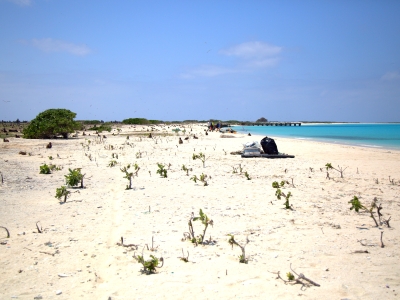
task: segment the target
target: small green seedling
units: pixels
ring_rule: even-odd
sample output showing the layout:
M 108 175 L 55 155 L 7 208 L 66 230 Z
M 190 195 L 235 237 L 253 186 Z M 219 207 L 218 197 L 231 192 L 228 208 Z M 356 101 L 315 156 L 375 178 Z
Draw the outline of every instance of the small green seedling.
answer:
M 239 262 L 247 264 L 248 262 L 248 260 L 245 255 L 245 248 L 249 241 L 248 237 L 246 237 L 246 244 L 243 246 L 236 242 L 234 238 L 234 235 L 228 234 L 229 237 L 230 235 L 230 240 L 229 238 L 228 242 L 232 247 L 233 250 L 233 246 L 236 245 L 241 249 L 242 253 L 239 257 Z
M 284 186 L 287 182 L 283 181 L 280 183 L 279 183 L 275 181 L 275 182 L 272 183 L 272 187 L 277 189 L 275 194 L 278 200 L 279 199 L 280 201 L 281 197 L 284 197 L 286 201 L 285 202 L 285 209 L 292 209 L 291 205 L 289 203 L 289 199 L 292 195 L 290 191 L 286 196 L 286 194 L 282 192 L 280 188 Z
M 113 167 L 117 165 L 117 161 L 115 160 L 111 160 L 108 165 L 109 167 Z
M 137 159 L 142 158 L 142 153 L 143 152 L 139 151 L 136 153 L 136 157 Z
M 48 160 L 53 160 L 53 157 L 51 156 L 47 157 L 50 159 Z
M 68 197 L 71 193 L 71 192 L 66 189 L 66 186 L 61 186 L 61 187 L 56 189 L 56 194 L 55 198 L 59 199 L 60 201 L 62 197 L 64 197 L 64 201 L 63 202 L 65 203 Z
M 325 165 L 325 167 L 327 171 L 327 178 L 330 179 L 329 176 L 328 170 L 329 171 L 331 169 L 335 170 L 339 172 L 341 176 L 341 178 L 345 178 L 343 177 L 343 173 L 347 168 L 347 167 L 343 169 L 342 167 L 338 166 L 338 169 L 333 167 L 330 162 Z
M 145 261 L 143 256 L 143 252 L 142 251 L 142 255 L 134 256 L 134 257 L 138 262 L 142 264 L 143 268 L 142 272 L 148 274 L 153 274 L 156 272 L 156 268 L 160 268 L 163 267 L 164 261 L 164 260 L 162 257 L 158 259 L 158 258 L 153 255 L 150 255 L 150 259 L 146 261 Z M 162 263 L 161 265 L 160 267 L 160 263 Z
M 201 160 L 203 164 L 203 169 L 205 166 L 205 161 L 209 158 L 206 158 L 205 153 L 204 155 L 201 151 L 199 154 L 193 154 L 192 159 L 194 160 L 199 159 Z
M 112 158 L 114 158 L 118 159 L 118 154 L 116 153 L 112 153 Z
M 81 168 L 77 168 L 73 169 L 69 169 L 69 172 L 71 172 L 67 175 L 65 175 L 66 180 L 66 184 L 71 187 L 77 186 L 80 182 L 80 188 L 84 188 L 83 181 L 83 179 L 85 175 L 81 173 Z
M 251 180 L 250 176 L 247 171 L 244 173 L 244 174 L 247 180 Z
M 189 179 L 192 180 L 196 183 L 198 182 L 196 181 L 199 181 L 203 183 L 203 186 L 208 186 L 207 175 L 202 173 L 199 178 L 195 175 L 191 176 L 193 177 Z
M 380 226 L 375 218 L 373 211 L 374 208 L 376 208 L 379 216 L 380 218 L 381 216 L 380 210 L 383 208 L 380 206 L 378 207 L 376 204 L 377 198 L 375 197 L 371 204 L 371 206 L 369 209 L 363 205 L 360 201 L 357 196 L 353 196 L 355 197 L 347 203 L 351 204 L 350 210 L 354 210 L 353 209 L 358 213 L 360 209 L 365 210 L 363 211 L 368 212 L 370 213 L 370 217 L 374 220 L 376 227 Z
M 186 172 L 186 176 L 189 176 L 189 171 L 192 171 L 192 168 L 188 168 L 184 165 L 183 164 L 181 170 L 185 171 Z
M 125 173 L 124 179 L 125 178 L 129 180 L 129 185 L 126 185 L 126 190 L 132 189 L 132 179 L 134 176 L 138 176 L 138 173 L 140 169 L 140 168 L 136 163 L 134 166 L 135 171 L 133 172 L 129 172 L 129 170 L 131 166 L 131 164 L 128 164 L 126 167 L 122 168 L 120 168 L 121 172 Z
M 158 163 L 157 162 L 158 170 L 155 172 L 158 174 L 163 178 L 167 178 L 167 169 L 165 169 L 165 165 Z
M 213 226 L 213 220 L 209 219 L 207 215 L 203 213 L 202 209 L 200 209 L 198 217 L 194 217 L 193 220 L 193 221 L 197 221 L 197 220 L 201 221 L 201 222 L 204 226 L 203 234 L 201 235 L 200 236 L 199 243 L 203 243 L 204 241 L 205 234 L 207 229 L 209 225 Z
M 295 276 L 290 272 L 289 271 L 286 275 L 289 281 L 291 281 L 295 280 Z
M 51 174 L 51 172 L 50 168 L 47 164 L 43 164 L 45 165 L 40 166 L 40 174 Z

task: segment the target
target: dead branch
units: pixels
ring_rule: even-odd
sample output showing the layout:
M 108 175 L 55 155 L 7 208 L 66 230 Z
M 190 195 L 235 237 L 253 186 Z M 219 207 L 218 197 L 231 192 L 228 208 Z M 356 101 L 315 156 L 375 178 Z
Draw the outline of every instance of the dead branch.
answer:
M 38 231 L 38 233 L 42 233 L 43 231 L 42 227 L 39 228 L 39 227 L 38 223 L 41 221 L 37 221 L 39 222 L 36 222 L 36 227 Z
M 188 262 L 189 260 L 189 253 L 187 250 L 187 257 L 185 257 L 184 252 L 182 247 L 182 257 L 178 257 L 179 259 L 185 262 Z
M 152 245 L 150 249 L 147 243 L 146 245 L 147 249 L 147 250 L 154 251 L 156 251 L 159 246 L 158 245 L 155 249 L 154 246 L 154 238 L 152 235 Z
M 119 246 L 125 247 L 130 248 L 132 248 L 129 250 L 136 250 L 138 249 L 138 245 L 132 244 L 126 244 L 125 246 L 124 241 L 122 236 L 121 238 L 121 242 L 116 244 Z M 136 249 L 131 249 L 134 248 Z
M 285 282 L 285 284 L 290 283 L 296 284 L 300 284 L 302 285 L 301 290 L 303 290 L 303 288 L 310 287 L 308 286 L 313 285 L 319 287 L 321 285 L 308 278 L 303 274 L 302 273 L 298 274 L 293 270 L 291 265 L 290 263 L 290 268 L 293 273 L 298 277 L 296 278 L 287 280 L 283 279 L 280 275 L 280 271 L 277 272 L 278 278 Z M 288 277 L 290 276 L 294 277 L 293 274 L 289 273 L 288 272 Z
M 380 237 L 381 244 L 381 248 L 384 248 L 385 247 L 382 239 L 383 239 L 383 233 L 385 232 L 381 232 L 381 239 Z
M 10 234 L 8 229 L 6 227 L 0 226 L 0 228 L 2 228 L 6 230 L 7 234 L 7 238 L 10 238 Z
M 352 254 L 365 253 L 369 253 L 369 251 L 367 250 L 357 250 L 350 253 Z

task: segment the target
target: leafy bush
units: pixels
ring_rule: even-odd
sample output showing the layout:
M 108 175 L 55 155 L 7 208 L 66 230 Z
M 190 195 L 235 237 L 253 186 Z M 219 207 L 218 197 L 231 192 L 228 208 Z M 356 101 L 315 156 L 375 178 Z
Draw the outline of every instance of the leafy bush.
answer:
M 83 180 L 84 174 L 81 173 L 81 169 L 79 168 L 75 168 L 77 169 L 69 169 L 69 172 L 71 172 L 67 175 L 65 175 L 67 185 L 70 186 L 76 186 L 80 183 L 81 184 L 80 188 L 83 188 Z
M 158 163 L 157 162 L 158 168 L 159 169 L 155 172 L 158 174 L 163 178 L 167 178 L 167 169 L 165 169 L 165 165 Z
M 56 194 L 55 198 L 56 198 L 60 200 L 61 200 L 62 197 L 64 197 L 64 201 L 62 202 L 66 202 L 67 198 L 70 194 L 71 192 L 67 190 L 65 186 L 61 186 L 61 187 L 56 189 Z
M 23 131 L 24 138 L 33 139 L 40 139 L 53 138 L 61 134 L 64 138 L 68 138 L 68 135 L 76 130 L 80 129 L 81 125 L 73 120 L 77 114 L 66 109 L 49 109 L 37 115 Z
M 40 166 L 40 174 L 50 174 L 51 172 L 50 168 L 47 164 L 43 164 L 45 165 Z
M 102 124 L 101 126 L 97 127 L 96 125 L 88 129 L 89 130 L 95 130 L 100 133 L 104 131 L 106 131 L 111 132 L 112 128 L 109 124 L 105 123 L 107 124 Z

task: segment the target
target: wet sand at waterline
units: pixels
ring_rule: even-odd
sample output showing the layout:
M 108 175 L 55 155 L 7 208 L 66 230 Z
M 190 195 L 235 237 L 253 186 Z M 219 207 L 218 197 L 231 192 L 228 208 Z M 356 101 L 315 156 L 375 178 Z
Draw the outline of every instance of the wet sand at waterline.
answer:
M 9 230 L 11 238 L 6 238 L 6 231 L 0 227 L 0 298 L 43 299 L 228 299 L 236 298 L 281 299 L 398 299 L 400 291 L 400 197 L 400 152 L 281 138 L 275 139 L 280 152 L 296 156 L 286 159 L 244 158 L 229 153 L 242 150 L 242 144 L 251 141 L 260 141 L 262 137 L 237 134 L 223 134 L 233 138 L 222 138 L 220 133 L 212 132 L 205 136 L 204 125 L 186 125 L 186 135 L 180 132 L 184 144 L 179 143 L 171 127 L 153 126 L 153 138 L 146 137 L 151 127 L 122 126 L 121 132 L 105 133 L 107 138 L 101 140 L 94 134 L 66 140 L 51 140 L 53 147 L 46 150 L 47 140 L 30 140 L 11 138 L 9 143 L 0 142 L 0 170 L 4 181 L 0 185 L 0 224 Z M 214 222 L 206 230 L 205 239 L 211 241 L 205 245 L 196 245 L 182 239 L 192 213 L 198 217 L 200 208 Z M 69 168 L 82 168 L 85 189 L 70 188 L 70 196 L 63 205 L 55 197 L 56 189 L 63 185 Z M 381 223 L 378 228 L 368 213 L 351 211 L 349 202 L 355 195 L 368 208 L 375 197 L 385 219 L 390 218 L 390 228 Z M 142 266 L 132 257 L 143 254 L 146 261 L 153 255 L 164 260 L 164 266 L 149 276 L 141 272 Z M 277 277 L 277 271 L 286 281 L 290 267 L 321 286 L 286 283 Z M 291 194 L 292 210 L 285 210 L 284 199 L 278 200 L 271 182 L 289 181 L 281 191 Z M 140 166 L 139 175 L 132 180 L 132 190 L 125 189 L 128 183 L 120 169 L 130 163 Z M 239 246 L 230 247 L 228 234 L 232 234 L 237 242 L 245 247 L 247 264 L 239 263 L 240 250 Z M 39 174 L 39 167 L 45 163 L 64 168 L 47 175 Z M 341 179 L 339 172 L 331 169 L 327 180 L 325 163 L 346 168 Z M 194 175 L 200 177 L 201 173 L 208 175 L 208 187 L 189 179 Z M 161 178 L 157 171 L 157 163 L 165 164 L 168 178 Z M 192 160 L 192 154 L 201 152 L 206 155 L 205 168 L 201 160 Z M 200 221 L 193 221 L 195 235 L 201 234 L 204 227 Z M 125 244 L 138 244 L 138 250 L 119 245 L 122 236 Z M 188 262 L 181 261 L 182 248 L 185 256 L 189 253 Z M 183 164 L 190 169 L 189 176 L 181 169 Z M 108 167 L 111 160 L 117 160 L 117 166 Z M 244 174 L 246 170 L 252 180 L 247 180 Z M 37 221 L 43 232 L 38 234 Z M 19 151 L 26 151 L 28 155 L 20 155 Z M 146 243 L 154 251 L 147 250 Z

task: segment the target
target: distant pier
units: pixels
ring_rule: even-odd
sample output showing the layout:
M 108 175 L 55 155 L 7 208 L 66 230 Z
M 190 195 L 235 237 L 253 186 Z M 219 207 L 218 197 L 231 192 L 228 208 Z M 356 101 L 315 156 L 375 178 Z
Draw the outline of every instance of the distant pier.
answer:
M 243 123 L 243 125 L 250 126 L 301 126 L 301 122 L 256 122 L 252 123 Z

